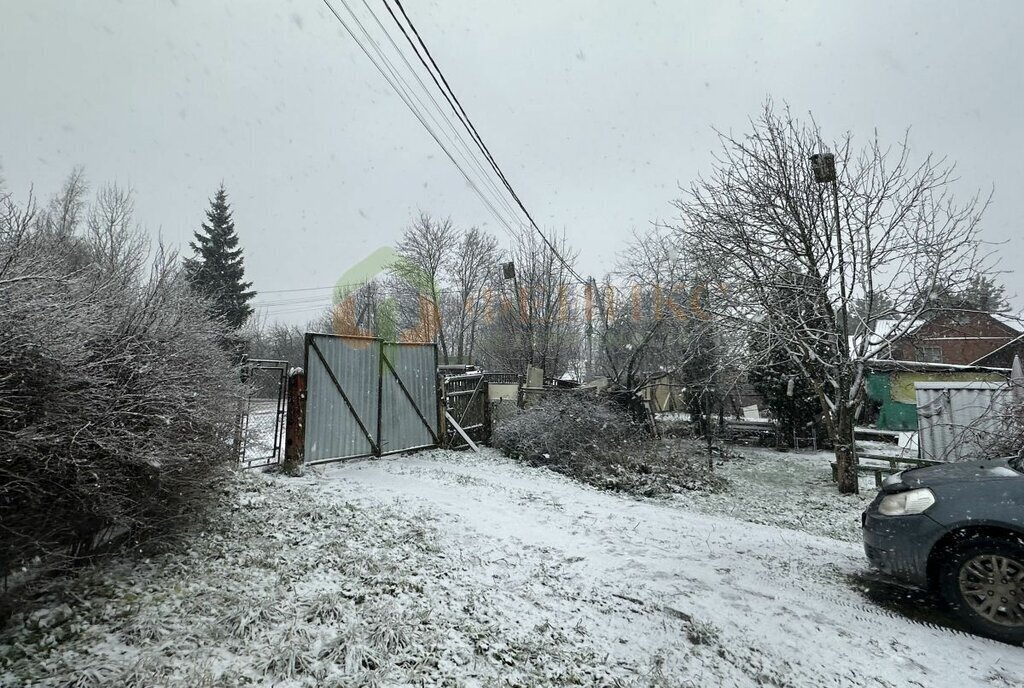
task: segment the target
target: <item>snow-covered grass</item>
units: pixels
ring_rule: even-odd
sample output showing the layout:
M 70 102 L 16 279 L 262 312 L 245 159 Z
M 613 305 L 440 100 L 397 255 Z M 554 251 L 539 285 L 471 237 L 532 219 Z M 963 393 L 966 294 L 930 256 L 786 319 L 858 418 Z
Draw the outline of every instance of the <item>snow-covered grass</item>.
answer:
M 589 487 L 556 473 L 519 464 L 490 451 L 477 454 L 438 451 L 326 467 L 299 479 L 254 475 L 241 476 L 223 500 L 220 516 L 197 531 L 181 550 L 152 556 L 142 564 L 115 560 L 53 584 L 0 638 L 0 685 L 6 686 L 361 686 L 560 686 L 564 685 L 709 686 L 905 686 L 1019 685 L 1024 672 L 1024 650 L 906 619 L 868 601 L 848 581 L 865 566 L 851 521 L 867 498 L 839 498 L 829 481 L 828 456 L 746 450 L 717 468 L 730 479 L 729 493 L 643 500 Z
M 603 667 L 597 649 L 554 627 L 522 628 L 490 602 L 487 590 L 463 585 L 461 573 L 473 553 L 442 550 L 433 514 L 387 501 L 358 505 L 329 489 L 330 483 L 314 478 L 294 480 L 250 474 L 241 477 L 225 501 L 220 521 L 206 524 L 179 552 L 167 552 L 139 562 L 120 560 L 83 570 L 69 580 L 58 580 L 0 636 L 0 686 L 279 686 L 449 685 L 453 675 L 488 683 L 500 676 L 518 677 L 519 685 L 562 684 L 584 675 L 614 680 L 613 672 Z M 548 570 L 534 572 L 541 583 L 555 574 Z
M 832 452 L 779 452 L 771 449 L 735 448 L 728 459 L 716 459 L 716 471 L 729 481 L 729 491 L 720 494 L 706 493 L 682 493 L 674 497 L 681 505 L 705 514 L 725 515 L 753 523 L 777 526 L 852 542 L 861 542 L 860 514 L 876 493 L 872 476 L 861 476 L 860 495 L 840 495 L 831 479 L 830 462 L 835 460 Z

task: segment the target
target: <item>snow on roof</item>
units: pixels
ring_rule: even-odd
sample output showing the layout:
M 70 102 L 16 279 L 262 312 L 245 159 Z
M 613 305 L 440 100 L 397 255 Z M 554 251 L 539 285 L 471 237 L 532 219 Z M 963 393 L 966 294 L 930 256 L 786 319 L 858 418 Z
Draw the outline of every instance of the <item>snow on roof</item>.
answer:
M 906 361 L 889 358 L 868 358 L 865 362 L 872 370 L 919 371 L 950 371 L 973 372 L 987 372 L 1005 374 L 1011 369 L 997 367 L 977 365 L 977 362 L 965 365 L 959 364 L 940 363 L 917 361 Z
M 872 328 L 869 334 L 865 349 L 866 358 L 873 358 L 881 356 L 888 356 L 888 348 L 898 339 L 917 329 L 924 324 L 921 320 L 912 321 L 893 319 L 880 319 L 872 323 Z M 864 334 L 849 337 L 851 350 L 858 350 L 863 341 Z
M 991 313 L 991 317 L 1002 324 L 1007 326 L 1018 332 L 1022 332 L 1024 323 L 1024 316 L 1018 314 L 1016 315 L 1008 313 Z

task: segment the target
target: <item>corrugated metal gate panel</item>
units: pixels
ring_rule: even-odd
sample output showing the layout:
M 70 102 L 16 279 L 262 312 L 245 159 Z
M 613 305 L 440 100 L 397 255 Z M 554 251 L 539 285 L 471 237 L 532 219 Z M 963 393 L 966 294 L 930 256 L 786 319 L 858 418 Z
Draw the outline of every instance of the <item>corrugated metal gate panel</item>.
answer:
M 380 342 L 373 339 L 315 334 L 308 334 L 307 339 L 307 390 L 305 432 L 305 459 L 308 463 L 373 455 L 378 431 L 378 382 L 380 378 Z
M 962 461 L 983 458 L 983 448 L 1001 428 L 1000 414 L 1010 400 L 1010 390 L 1007 384 L 990 382 L 952 383 L 945 382 L 915 383 L 919 432 L 919 445 L 922 458 L 940 461 Z
M 317 334 L 306 334 L 307 390 L 305 432 L 305 462 L 312 463 L 357 458 L 438 445 L 437 359 L 436 346 L 432 344 L 390 344 L 378 339 Z
M 438 427 L 437 398 L 437 359 L 436 348 L 433 344 L 383 343 L 383 351 L 386 358 L 381 385 L 382 401 L 382 453 L 392 453 L 417 448 L 437 445 Z

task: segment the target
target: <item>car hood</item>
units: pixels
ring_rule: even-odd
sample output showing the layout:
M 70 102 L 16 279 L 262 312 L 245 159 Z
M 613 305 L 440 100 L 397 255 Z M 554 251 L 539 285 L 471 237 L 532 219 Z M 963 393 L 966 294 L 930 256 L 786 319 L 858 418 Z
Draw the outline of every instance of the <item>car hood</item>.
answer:
M 1009 459 L 1004 458 L 970 462 L 960 462 L 910 469 L 899 474 L 899 481 L 911 489 L 959 482 L 991 480 L 1024 479 L 1024 475 L 1016 471 L 1009 466 Z

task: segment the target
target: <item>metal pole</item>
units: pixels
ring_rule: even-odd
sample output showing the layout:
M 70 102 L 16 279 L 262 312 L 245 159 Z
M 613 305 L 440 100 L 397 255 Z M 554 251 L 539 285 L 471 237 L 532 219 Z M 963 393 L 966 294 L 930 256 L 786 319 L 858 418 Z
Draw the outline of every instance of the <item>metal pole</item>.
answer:
M 594 294 L 596 282 L 591 276 L 586 287 L 589 294 L 585 294 L 585 302 L 587 323 L 586 332 L 587 356 L 586 383 L 594 379 L 593 370 L 593 347 L 592 343 L 593 329 L 593 308 Z
M 288 378 L 288 399 L 286 411 L 286 426 L 284 460 L 282 466 L 282 470 L 286 475 L 295 476 L 301 476 L 304 460 L 305 425 L 306 377 L 304 370 L 296 367 L 291 369 Z
M 837 174 L 832 179 L 832 185 L 834 205 L 834 212 L 838 257 L 838 264 L 840 281 L 841 309 L 842 328 L 844 337 L 842 344 L 843 350 L 848 353 L 849 342 L 848 340 L 849 332 L 848 313 L 847 294 L 845 280 L 845 256 L 843 250 Z

